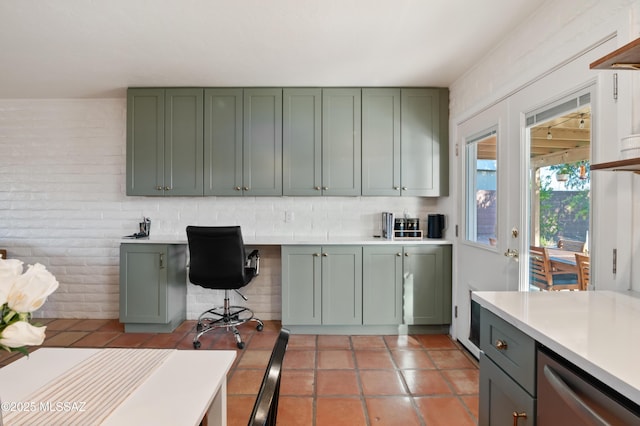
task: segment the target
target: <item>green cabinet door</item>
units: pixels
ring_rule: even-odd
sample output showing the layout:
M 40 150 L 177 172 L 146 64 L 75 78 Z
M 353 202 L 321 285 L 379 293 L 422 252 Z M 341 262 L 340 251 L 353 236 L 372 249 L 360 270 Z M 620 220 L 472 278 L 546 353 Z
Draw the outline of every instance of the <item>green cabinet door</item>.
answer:
M 401 196 L 400 117 L 400 89 L 386 88 L 368 88 L 362 90 L 362 196 Z
M 122 244 L 121 248 L 120 265 L 120 321 L 124 323 L 130 322 L 143 323 L 156 323 L 165 322 L 167 318 L 166 292 L 167 286 L 167 269 L 160 264 L 168 258 L 167 246 L 151 244 Z
M 186 244 L 160 244 L 131 243 L 120 245 L 120 322 L 125 323 L 125 332 L 171 332 L 186 319 Z
M 402 323 L 403 293 L 403 251 L 401 246 L 363 246 L 363 325 L 393 325 Z
M 322 248 L 318 246 L 282 246 L 281 250 L 282 272 L 282 325 L 317 325 L 322 323 L 322 293 L 321 256 Z
M 404 290 L 403 313 L 405 323 L 411 324 L 434 325 L 451 324 L 451 246 L 404 246 L 403 266 L 404 276 Z
M 439 196 L 448 195 L 448 91 L 444 89 L 401 89 L 401 170 L 402 194 L 410 196 Z
M 165 140 L 164 171 L 165 195 L 174 196 L 192 196 L 203 195 L 203 89 L 165 89 Z
M 322 253 L 322 324 L 333 325 L 355 325 L 362 324 L 362 248 L 354 246 L 324 246 Z
M 345 325 L 362 324 L 362 248 L 358 246 L 282 246 L 282 325 Z
M 283 90 L 283 196 L 317 196 L 322 195 L 322 164 L 321 151 L 322 141 L 321 137 L 322 111 L 322 90 L 314 88 L 289 88 Z
M 480 351 L 479 404 L 479 425 L 504 426 L 510 426 L 515 424 L 519 426 L 536 425 L 536 399 L 527 393 L 517 382 L 512 379 L 503 371 L 484 353 Z M 527 417 L 519 417 L 515 423 L 513 413 L 525 413 Z
M 236 88 L 217 88 L 204 90 L 204 180 L 205 184 L 204 195 L 237 196 L 242 195 L 243 154 L 243 90 Z
M 203 89 L 143 89 L 128 89 L 127 98 L 127 195 L 203 196 Z
M 165 112 L 164 89 L 129 89 L 127 93 L 127 111 L 126 194 L 134 196 L 151 195 L 164 195 L 164 128 Z
M 258 196 L 282 196 L 282 89 L 260 88 L 254 89 L 244 89 L 244 123 L 243 146 L 243 195 Z
M 356 196 L 361 194 L 361 89 L 345 88 L 331 88 L 322 90 L 322 189 L 324 195 L 345 196 Z

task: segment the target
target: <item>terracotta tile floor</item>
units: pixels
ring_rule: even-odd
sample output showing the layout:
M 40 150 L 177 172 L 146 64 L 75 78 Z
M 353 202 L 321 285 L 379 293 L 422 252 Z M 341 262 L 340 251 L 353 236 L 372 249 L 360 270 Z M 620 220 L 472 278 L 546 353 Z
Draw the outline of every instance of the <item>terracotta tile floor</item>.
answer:
M 446 335 L 373 336 L 291 335 L 284 362 L 278 419 L 278 425 L 403 425 L 476 425 L 478 416 L 478 387 L 479 373 L 477 361 Z M 264 330 L 258 333 L 252 325 L 240 327 L 246 346 L 244 350 L 237 350 L 233 336 L 221 330 L 203 336 L 201 349 L 231 349 L 237 351 L 237 358 L 228 377 L 228 426 L 246 425 L 280 326 L 279 321 L 266 321 Z M 186 321 L 172 333 L 124 333 L 123 326 L 116 320 L 92 320 L 50 319 L 37 321 L 47 325 L 47 338 L 43 346 L 86 347 L 128 347 L 193 349 L 192 343 L 195 321 Z M 22 355 L 2 352 L 0 356 L 0 368 L 17 359 Z

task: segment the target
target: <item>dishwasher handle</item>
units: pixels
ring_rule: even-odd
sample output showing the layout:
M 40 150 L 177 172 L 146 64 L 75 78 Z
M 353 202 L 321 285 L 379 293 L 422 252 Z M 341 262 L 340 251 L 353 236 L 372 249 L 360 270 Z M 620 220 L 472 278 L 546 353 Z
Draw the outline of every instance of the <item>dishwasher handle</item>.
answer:
M 608 422 L 599 415 L 567 385 L 557 372 L 552 369 L 549 365 L 544 365 L 543 371 L 545 377 L 556 392 L 573 410 L 577 415 L 592 424 L 598 426 L 611 426 Z

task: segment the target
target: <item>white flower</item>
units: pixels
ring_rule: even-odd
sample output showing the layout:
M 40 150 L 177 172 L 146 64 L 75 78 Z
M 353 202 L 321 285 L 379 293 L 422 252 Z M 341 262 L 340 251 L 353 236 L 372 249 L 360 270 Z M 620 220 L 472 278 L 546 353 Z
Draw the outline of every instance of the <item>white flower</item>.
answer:
M 23 272 L 22 261 L 15 259 L 7 260 L 0 258 L 0 306 L 7 302 L 8 295 L 15 281 Z
M 46 326 L 36 327 L 25 321 L 19 321 L 9 325 L 1 332 L 0 339 L 0 345 L 10 348 L 16 348 L 27 345 L 40 345 L 44 342 Z
M 34 265 L 30 265 L 27 271 L 16 279 L 7 297 L 7 303 L 9 308 L 17 312 L 24 313 L 32 312 L 40 308 L 46 300 L 46 298 L 58 288 L 59 284 L 53 275 L 42 265 L 38 263 Z

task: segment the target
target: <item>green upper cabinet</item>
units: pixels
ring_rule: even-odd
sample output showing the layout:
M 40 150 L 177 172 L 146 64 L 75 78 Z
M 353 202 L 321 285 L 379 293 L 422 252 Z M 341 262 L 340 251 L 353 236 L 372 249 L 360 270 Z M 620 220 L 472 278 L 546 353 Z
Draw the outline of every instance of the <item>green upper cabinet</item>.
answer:
M 220 88 L 218 89 L 205 89 L 204 122 L 204 179 L 205 183 L 204 194 L 226 196 L 242 195 L 243 163 L 242 155 L 243 137 L 243 90 L 232 88 Z
M 361 195 L 361 89 L 343 88 L 322 89 L 322 187 L 323 195 L 348 196 L 354 196 Z
M 363 90 L 362 145 L 362 196 L 435 196 L 448 195 L 448 89 L 400 89 L 372 88 Z
M 362 90 L 362 195 L 393 196 L 401 196 L 400 117 L 400 89 L 389 88 L 372 88 Z
M 127 100 L 127 195 L 224 196 L 360 196 L 448 196 L 448 89 L 343 88 L 130 88 Z
M 322 89 L 317 88 L 283 89 L 283 195 L 290 196 L 305 196 L 322 195 Z
M 402 195 L 415 196 L 448 196 L 448 89 L 401 89 L 401 179 Z
M 244 120 L 243 153 L 243 191 L 245 195 L 262 196 L 282 196 L 282 89 L 257 88 L 244 90 Z
M 232 196 L 278 196 L 282 194 L 282 89 L 272 89 L 212 88 L 205 90 L 204 126 L 205 180 L 205 195 Z
M 128 90 L 127 99 L 127 195 L 155 195 L 186 196 L 203 195 L 203 89 L 182 88 L 178 89 L 153 89 L 140 88 Z

